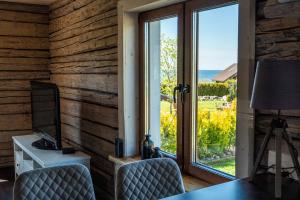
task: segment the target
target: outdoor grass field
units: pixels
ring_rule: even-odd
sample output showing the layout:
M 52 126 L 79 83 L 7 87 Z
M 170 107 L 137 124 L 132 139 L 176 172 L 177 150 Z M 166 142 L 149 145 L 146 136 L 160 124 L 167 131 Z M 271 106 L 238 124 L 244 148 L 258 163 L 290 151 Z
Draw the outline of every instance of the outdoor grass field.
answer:
M 225 172 L 231 175 L 235 176 L 235 158 L 233 157 L 229 157 L 231 158 L 220 159 L 220 160 L 208 162 L 207 162 L 203 164 L 209 165 L 208 166 L 223 172 Z
M 225 101 L 221 100 L 211 100 L 209 101 L 204 101 L 198 102 L 198 106 L 199 108 L 203 108 L 207 109 L 211 111 L 215 110 L 219 107 L 221 107 L 224 102 L 225 104 Z M 174 108 L 172 104 L 166 101 L 161 101 L 161 112 L 167 113 L 165 112 L 170 112 L 170 109 L 173 109 L 174 111 Z

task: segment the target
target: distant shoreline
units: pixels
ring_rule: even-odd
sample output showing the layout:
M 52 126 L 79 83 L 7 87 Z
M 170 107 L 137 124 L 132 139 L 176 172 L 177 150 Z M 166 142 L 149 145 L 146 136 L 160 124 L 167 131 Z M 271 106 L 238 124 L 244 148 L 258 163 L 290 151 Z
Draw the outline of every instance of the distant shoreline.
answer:
M 214 77 L 218 74 L 224 70 L 198 70 L 198 81 L 203 82 L 211 82 L 213 77 Z

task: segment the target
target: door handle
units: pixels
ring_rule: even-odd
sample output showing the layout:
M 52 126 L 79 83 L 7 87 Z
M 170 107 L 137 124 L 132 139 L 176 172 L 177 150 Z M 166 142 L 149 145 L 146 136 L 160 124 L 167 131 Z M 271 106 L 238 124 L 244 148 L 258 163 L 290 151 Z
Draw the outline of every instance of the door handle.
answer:
M 181 92 L 181 102 L 184 103 L 184 98 L 185 96 L 184 95 L 188 93 L 190 93 L 190 86 L 188 85 L 182 85 Z
M 173 100 L 175 104 L 176 102 L 176 91 L 178 90 L 180 92 L 182 85 L 183 84 L 181 84 L 177 85 L 175 88 L 174 86 L 173 93 Z
M 175 104 L 176 102 L 176 91 L 180 92 L 181 94 L 181 102 L 184 103 L 184 94 L 189 93 L 190 93 L 190 86 L 188 85 L 181 84 L 177 85 L 175 88 L 174 86 L 173 93 L 173 100 Z

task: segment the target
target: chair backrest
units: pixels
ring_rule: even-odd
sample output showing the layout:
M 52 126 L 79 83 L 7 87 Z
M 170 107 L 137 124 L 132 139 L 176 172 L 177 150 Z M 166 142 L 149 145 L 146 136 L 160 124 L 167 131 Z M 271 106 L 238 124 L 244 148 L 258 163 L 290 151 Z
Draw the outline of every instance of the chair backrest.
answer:
M 183 193 L 185 192 L 183 183 L 180 171 L 178 166 L 174 160 L 166 158 L 159 158 L 157 159 L 150 159 L 136 162 L 124 165 L 120 167 L 117 173 L 116 188 L 116 200 L 154 200 Z
M 26 172 L 21 174 L 16 180 L 14 186 L 14 200 L 95 200 L 95 196 L 91 177 L 89 171 L 85 166 L 81 165 L 71 165 L 69 166 L 64 166 L 45 168 L 35 170 Z

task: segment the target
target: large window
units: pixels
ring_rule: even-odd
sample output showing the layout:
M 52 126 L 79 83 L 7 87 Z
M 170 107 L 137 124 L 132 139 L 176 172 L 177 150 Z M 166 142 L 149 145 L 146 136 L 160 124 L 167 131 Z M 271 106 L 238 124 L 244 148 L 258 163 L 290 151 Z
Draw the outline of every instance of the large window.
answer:
M 173 100 L 173 89 L 178 85 L 177 75 L 178 45 L 178 32 L 177 28 L 178 24 L 178 16 L 168 18 L 144 23 L 145 28 L 144 38 L 145 36 L 145 62 L 146 70 L 144 71 L 145 83 L 145 97 L 146 123 L 145 123 L 147 132 L 146 133 L 151 135 L 156 145 L 161 148 L 161 150 L 170 154 L 176 155 L 177 133 L 177 118 L 176 105 Z
M 141 62 L 141 89 L 142 103 L 141 110 L 142 122 L 141 126 L 143 134 L 150 134 L 155 145 L 159 147 L 167 155 L 173 157 L 184 170 L 192 174 L 198 175 L 202 178 L 206 178 L 210 174 L 216 177 L 217 183 L 226 180 L 227 174 L 235 176 L 235 147 L 237 68 L 238 5 L 228 0 L 220 0 L 212 2 L 208 1 L 191 1 L 185 4 L 180 4 L 140 14 L 140 22 Z M 218 178 L 220 174 L 223 178 Z
M 197 47 L 192 55 L 196 57 L 195 69 L 193 71 L 196 77 L 195 81 L 194 93 L 195 97 L 193 114 L 195 121 L 194 143 L 195 147 L 195 161 L 234 176 L 235 174 L 235 146 L 236 124 L 237 70 L 237 52 L 238 30 L 238 4 L 202 11 L 195 11 L 192 16 L 195 21 L 193 30 L 194 38 L 198 38 L 194 42 Z
M 144 116 L 142 125 L 143 133 L 151 135 L 151 138 L 154 142 L 155 146 L 159 147 L 166 154 L 177 159 L 177 161 L 181 163 L 183 149 L 182 142 L 182 133 L 183 105 L 181 101 L 181 96 L 177 89 L 183 81 L 183 34 L 182 30 L 183 24 L 183 5 L 179 4 L 170 7 L 152 11 L 140 15 L 141 40 L 141 46 L 143 54 L 141 61 L 143 68 L 141 75 L 142 80 L 141 89 L 143 102 L 141 108 L 141 116 Z

